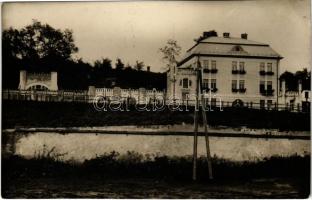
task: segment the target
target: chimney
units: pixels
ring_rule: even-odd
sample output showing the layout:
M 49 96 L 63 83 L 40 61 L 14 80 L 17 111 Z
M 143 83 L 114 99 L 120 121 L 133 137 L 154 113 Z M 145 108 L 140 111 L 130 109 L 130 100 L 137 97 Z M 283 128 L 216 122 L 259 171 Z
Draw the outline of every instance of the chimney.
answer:
M 224 38 L 229 38 L 230 37 L 230 33 L 228 32 L 224 32 L 223 35 Z
M 210 31 L 204 32 L 203 33 L 203 38 L 211 37 L 212 36 L 216 36 L 217 38 L 217 32 L 213 30 Z
M 248 35 L 247 33 L 242 33 L 241 36 L 242 39 L 246 39 L 247 41 Z
M 147 72 L 150 72 L 150 66 L 147 66 Z

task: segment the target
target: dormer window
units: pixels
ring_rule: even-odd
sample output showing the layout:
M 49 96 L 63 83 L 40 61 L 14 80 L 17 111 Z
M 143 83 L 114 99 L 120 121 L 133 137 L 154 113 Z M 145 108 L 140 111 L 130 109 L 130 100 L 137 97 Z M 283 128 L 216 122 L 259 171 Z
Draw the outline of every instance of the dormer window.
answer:
M 242 47 L 238 45 L 237 45 L 233 47 L 232 50 L 233 51 L 239 52 L 244 51 Z

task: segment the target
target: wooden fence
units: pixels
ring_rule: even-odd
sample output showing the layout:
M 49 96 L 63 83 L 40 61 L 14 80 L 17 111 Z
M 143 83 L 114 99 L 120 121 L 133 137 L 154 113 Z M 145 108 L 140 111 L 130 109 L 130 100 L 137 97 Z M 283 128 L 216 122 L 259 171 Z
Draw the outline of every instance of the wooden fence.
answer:
M 104 99 L 109 102 L 114 102 L 117 98 L 121 103 L 133 104 L 137 103 L 142 104 L 163 104 L 168 106 L 175 107 L 181 106 L 181 108 L 193 107 L 195 104 L 195 100 L 183 100 L 175 101 L 164 98 L 166 93 L 160 91 L 150 90 L 142 91 L 138 90 L 126 89 L 122 89 L 118 91 L 114 91 L 114 89 L 106 88 L 97 88 L 94 96 L 89 95 L 88 90 L 76 91 L 46 91 L 24 90 L 2 90 L 2 99 L 5 100 L 36 101 L 51 102 L 66 102 L 89 103 L 93 103 L 96 96 L 100 96 L 105 98 L 98 98 L 99 101 L 103 101 Z M 233 107 L 240 108 L 258 109 L 271 110 L 284 110 L 296 112 L 310 112 L 310 102 L 304 102 L 301 104 L 263 104 L 252 102 L 245 102 L 241 105 L 226 101 L 212 101 L 208 98 L 203 102 L 207 110 L 221 110 L 225 108 Z M 165 100 L 161 103 L 161 99 Z

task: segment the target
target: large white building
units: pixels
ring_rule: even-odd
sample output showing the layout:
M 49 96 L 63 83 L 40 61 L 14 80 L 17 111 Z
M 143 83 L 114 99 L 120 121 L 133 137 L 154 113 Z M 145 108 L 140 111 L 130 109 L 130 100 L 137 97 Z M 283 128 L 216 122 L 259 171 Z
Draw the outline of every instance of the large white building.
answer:
M 237 105 L 272 108 L 278 103 L 278 85 L 279 61 L 283 58 L 267 44 L 253 41 L 247 39 L 247 34 L 241 34 L 241 38 L 231 37 L 229 33 L 223 33 L 223 37 L 218 37 L 215 31 L 208 32 L 204 32 L 202 37 L 198 40 L 195 45 L 188 50 L 185 55 L 176 67 L 169 69 L 167 76 L 167 94 L 169 98 L 174 99 L 178 102 L 193 101 L 196 93 L 196 74 L 195 70 L 199 62 L 202 73 L 202 85 L 205 91 L 209 93 L 209 102 L 213 105 L 218 105 L 221 103 L 228 106 Z

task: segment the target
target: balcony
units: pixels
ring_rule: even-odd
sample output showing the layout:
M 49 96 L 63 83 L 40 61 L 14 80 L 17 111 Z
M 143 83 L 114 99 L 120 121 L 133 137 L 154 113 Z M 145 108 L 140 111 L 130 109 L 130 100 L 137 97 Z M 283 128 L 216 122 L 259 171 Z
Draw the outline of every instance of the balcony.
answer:
M 259 71 L 259 73 L 261 76 L 268 75 L 274 75 L 274 72 L 272 71 L 266 71 L 268 72 L 264 71 Z
M 203 69 L 203 72 L 206 73 L 213 73 L 211 74 L 216 73 L 218 72 L 218 69 Z
M 219 71 L 216 69 L 212 69 L 211 68 L 210 73 L 217 73 Z
M 208 92 L 210 91 L 210 88 L 206 87 L 202 87 L 202 90 Z
M 244 70 L 232 70 L 232 74 L 246 74 L 246 71 Z
M 246 92 L 246 88 L 240 88 L 239 91 L 239 93 L 245 93 Z
M 232 74 L 238 74 L 240 72 L 237 70 L 232 70 Z
M 240 90 L 236 88 L 232 88 L 232 92 L 238 92 Z
M 266 75 L 266 72 L 262 70 L 263 71 L 259 71 L 259 74 L 262 76 Z
M 203 69 L 203 72 L 206 73 L 210 73 L 210 70 L 208 69 Z
M 211 89 L 207 87 L 203 87 L 202 90 L 206 92 L 210 92 L 209 91 L 213 92 L 213 93 L 218 91 L 218 89 L 217 88 L 213 88 Z
M 273 89 L 270 89 L 266 90 L 260 90 L 261 95 L 266 96 L 273 96 L 274 94 L 274 90 Z
M 218 91 L 218 89 L 216 88 L 212 88 L 211 91 L 212 92 L 214 93 Z
M 244 70 L 239 70 L 239 74 L 246 74 L 246 71 Z

